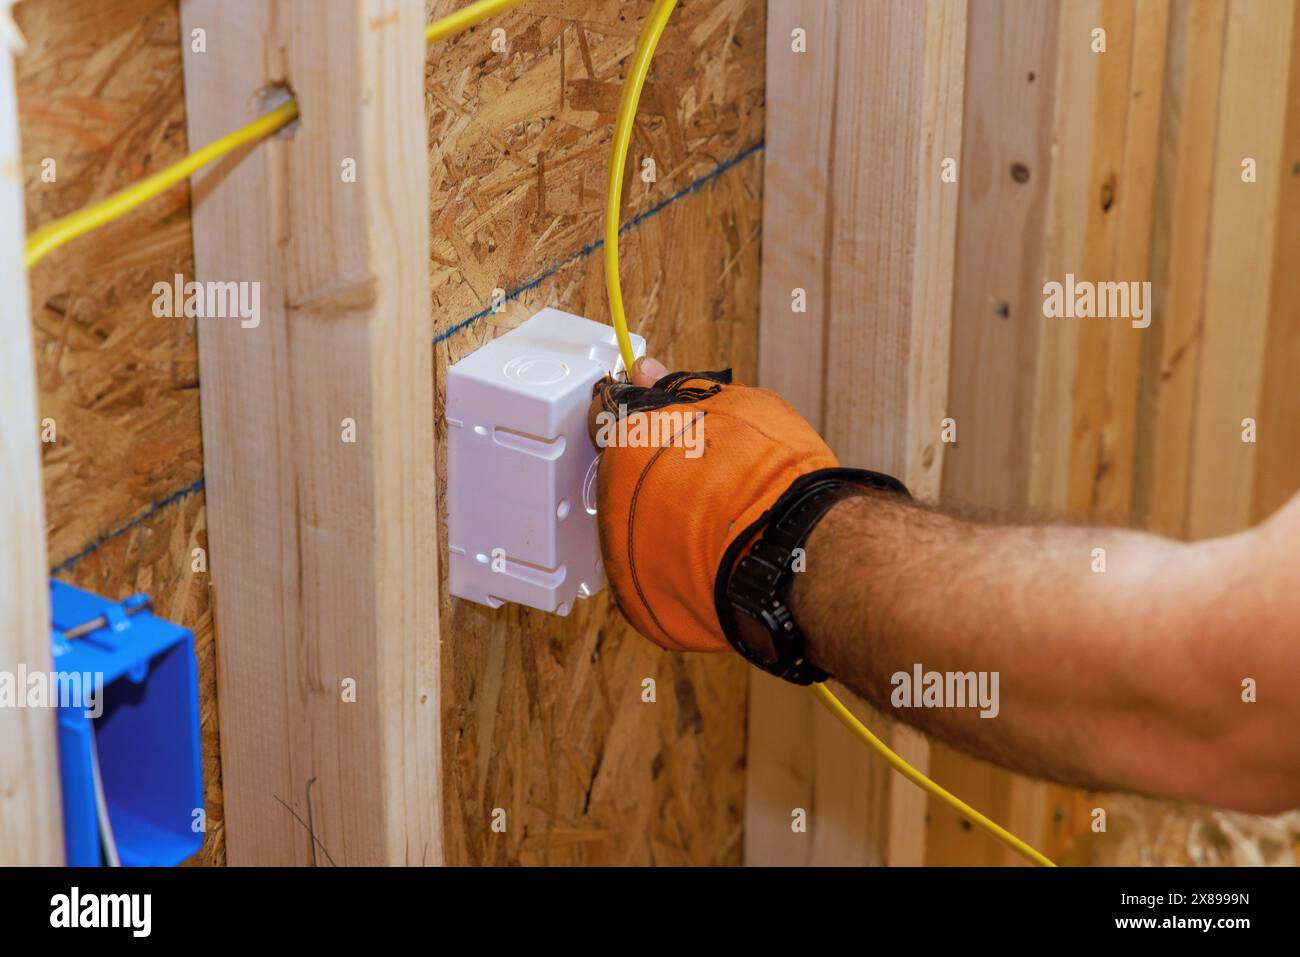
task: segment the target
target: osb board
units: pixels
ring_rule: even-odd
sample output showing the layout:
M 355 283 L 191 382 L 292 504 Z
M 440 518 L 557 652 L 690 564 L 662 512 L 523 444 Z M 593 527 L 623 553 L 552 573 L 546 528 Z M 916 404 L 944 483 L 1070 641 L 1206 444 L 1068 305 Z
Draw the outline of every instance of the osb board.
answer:
M 492 289 L 511 290 L 602 237 L 610 132 L 621 90 L 623 70 L 650 4 L 611 0 L 536 0 L 431 50 L 427 72 L 430 153 L 432 282 L 436 333 L 491 305 Z M 625 179 L 624 220 L 635 217 L 763 139 L 763 3 L 758 0 L 724 0 L 718 3 L 680 2 L 660 43 L 641 101 Z M 491 53 L 488 27 L 504 29 L 509 53 Z M 654 158 L 657 181 L 648 185 L 641 178 L 642 160 Z M 455 1 L 431 4 L 434 16 L 456 7 Z
M 446 857 L 451 864 L 739 864 L 743 816 L 746 673 L 735 658 L 668 655 L 631 632 L 602 592 L 564 619 L 508 606 L 496 611 L 448 598 L 444 579 L 442 619 Z M 439 423 L 446 366 L 547 304 L 607 320 L 600 238 L 609 136 L 625 63 L 649 3 L 534 2 L 490 25 L 505 28 L 511 52 L 493 55 L 483 28 L 432 51 L 429 86 L 433 314 Z M 752 381 L 756 359 L 761 181 L 764 5 L 756 0 L 717 3 L 681 3 L 659 48 L 633 145 L 624 220 L 636 220 L 621 242 L 625 298 L 632 323 L 670 367 L 731 368 Z M 658 181 L 647 185 L 638 175 L 647 154 L 656 160 Z M 492 289 L 506 290 L 512 298 L 497 314 L 490 312 Z M 439 491 L 445 492 L 445 438 L 439 425 Z M 656 679 L 656 702 L 642 703 L 643 679 Z M 506 811 L 506 832 L 490 830 L 495 808 Z
M 147 591 L 160 613 L 194 631 L 201 675 L 200 702 L 208 835 L 196 863 L 223 862 L 212 617 L 206 575 L 192 572 L 192 549 L 206 546 L 195 336 L 189 320 L 154 317 L 152 284 L 193 273 L 188 190 L 182 185 L 143 209 L 53 254 L 30 273 L 40 416 L 54 419 L 58 441 L 42 446 L 49 564 L 57 577 L 111 598 Z M 14 11 L 29 48 L 17 61 L 28 229 L 94 201 L 184 156 L 186 143 L 176 0 L 24 0 Z M 46 158 L 55 160 L 53 183 L 41 179 Z

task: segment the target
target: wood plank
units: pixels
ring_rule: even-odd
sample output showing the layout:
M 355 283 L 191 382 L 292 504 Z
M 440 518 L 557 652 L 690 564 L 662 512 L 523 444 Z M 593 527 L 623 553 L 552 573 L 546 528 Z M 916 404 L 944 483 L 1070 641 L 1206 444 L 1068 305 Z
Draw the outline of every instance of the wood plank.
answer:
M 1277 221 L 1276 210 L 1282 176 L 1282 146 L 1286 123 L 1287 84 L 1277 79 L 1288 76 L 1295 6 L 1291 1 L 1263 4 L 1233 0 L 1228 7 L 1221 96 L 1232 108 L 1221 111 L 1214 165 L 1214 195 L 1207 265 L 1202 349 L 1214 361 L 1203 361 L 1197 389 L 1187 527 L 1192 539 L 1230 533 L 1244 528 L 1251 519 L 1257 443 L 1242 442 L 1242 419 L 1259 417 Z M 1247 157 L 1256 161 L 1257 182 L 1243 182 L 1241 166 Z
M 305 0 L 257 0 L 233 9 L 217 0 L 194 0 L 182 9 L 190 141 L 205 144 L 257 114 L 259 89 L 282 77 L 296 92 L 302 117 L 296 132 L 208 170 L 194 181 L 194 240 L 199 281 L 260 281 L 261 322 L 253 329 L 231 319 L 199 320 L 205 469 L 218 634 L 220 709 L 228 857 L 231 864 L 440 864 L 438 619 L 431 354 L 428 335 L 428 247 L 423 5 L 415 0 L 356 0 L 324 6 Z M 192 30 L 206 30 L 206 53 L 187 49 Z M 343 181 L 342 162 L 356 160 L 356 182 Z M 343 442 L 343 419 L 355 421 L 355 442 Z
M 1268 381 L 1293 361 L 1294 296 L 1279 270 L 1295 269 L 1277 260 L 1294 256 L 1294 223 L 1287 218 L 1285 191 L 1293 177 L 1295 63 L 1297 38 L 1294 2 L 1240 3 L 1228 2 L 1173 5 L 1168 77 L 1167 144 L 1178 151 L 1163 163 L 1157 190 L 1166 197 L 1153 238 L 1154 277 L 1165 299 L 1155 321 L 1165 323 L 1158 356 L 1148 357 L 1149 386 L 1143 410 L 1155 420 L 1145 426 L 1157 440 L 1142 471 L 1134 516 L 1161 532 L 1191 538 L 1241 531 L 1260 511 L 1260 483 L 1267 481 L 1274 495 L 1286 488 L 1297 461 L 1293 430 L 1285 430 L 1286 405 L 1294 401 L 1294 381 L 1272 391 L 1283 406 L 1270 403 Z M 1292 862 L 1292 847 L 1275 845 L 1279 819 L 1106 794 L 1099 800 L 1113 820 L 1128 820 L 1119 833 L 1089 843 L 1089 863 L 1173 865 Z M 1259 445 L 1241 442 L 1241 418 L 1256 417 L 1261 427 Z M 1257 182 L 1243 183 L 1241 161 L 1249 156 L 1257 161 Z M 1264 479 L 1264 448 L 1269 448 L 1269 477 Z M 1291 316 L 1276 323 L 1279 308 Z
M 944 457 L 943 493 L 950 500 L 996 510 L 1023 509 L 1028 497 L 1033 378 L 1017 372 L 1033 367 L 1042 326 L 1042 240 L 1046 219 L 1056 81 L 1053 56 L 1057 40 L 1057 5 L 1028 0 L 1007 7 L 1001 0 L 974 0 L 971 7 L 957 261 L 957 293 L 954 298 L 949 412 L 958 422 L 957 440 Z
M 1219 97 L 1226 9 L 1225 0 L 1196 0 L 1192 3 L 1172 5 L 1161 126 L 1161 157 L 1155 188 L 1157 204 L 1151 242 L 1151 272 L 1157 313 L 1145 362 L 1134 513 L 1150 530 L 1178 537 L 1186 536 L 1195 397 L 1202 354 L 1201 324 L 1206 283 L 1205 268 L 1220 101 Z
M 822 333 L 792 325 L 786 275 L 780 272 L 763 303 L 762 368 L 771 370 L 784 363 L 801 375 L 821 369 L 820 415 L 811 416 L 843 462 L 893 471 L 926 500 L 936 497 L 942 468 L 940 422 L 946 401 L 957 189 L 939 178 L 941 159 L 960 156 L 966 22 L 966 0 L 928 2 L 922 18 L 909 3 L 839 4 L 831 12 L 813 4 L 782 5 L 783 22 L 769 32 L 769 89 L 784 85 L 792 54 L 834 61 L 799 75 L 798 104 L 769 115 L 768 168 L 818 161 L 800 154 L 800 134 L 777 130 L 788 119 L 807 124 L 808 103 L 833 104 L 833 126 L 822 178 L 830 192 L 824 214 L 813 204 L 813 224 L 792 222 L 809 211 L 775 197 L 765 198 L 764 255 L 785 263 L 785 238 L 798 228 L 798 261 L 826 300 Z M 892 777 L 801 690 L 755 679 L 749 762 L 761 771 L 750 780 L 746 837 L 747 863 L 911 864 L 923 859 L 925 795 Z M 853 700 L 849 704 L 911 761 L 924 769 L 928 750 L 922 737 L 897 727 Z M 809 35 L 809 53 L 789 53 L 789 26 L 837 15 L 833 35 Z M 809 799 L 809 835 L 790 835 L 791 797 Z M 801 742 L 791 733 L 761 739 L 756 732 L 776 722 L 812 735 Z M 810 392 L 804 406 L 817 408 Z
M 1259 521 L 1271 514 L 1300 489 L 1300 461 L 1295 440 L 1300 434 L 1300 349 L 1300 175 L 1296 175 L 1300 157 L 1300 11 L 1294 19 L 1286 113 L 1286 131 L 1283 142 L 1280 192 L 1276 212 L 1276 229 L 1263 387 L 1259 408 L 1260 437 L 1257 455 L 1252 517 Z
M 1058 6 L 1035 1 L 973 0 L 969 20 L 966 91 L 948 412 L 957 422 L 958 442 L 945 450 L 943 499 L 1006 516 L 1023 512 L 1028 504 L 1035 362 L 1042 325 L 1043 237 L 1046 224 L 1058 35 Z M 1043 786 L 932 742 L 931 771 L 937 781 L 1035 846 L 1040 846 L 1045 817 Z M 925 863 L 940 866 L 1018 864 L 1024 860 L 968 823 L 941 802 L 930 799 Z
M 829 279 L 826 250 L 835 123 L 835 75 L 840 4 L 808 0 L 785 0 L 768 5 L 766 80 L 768 120 L 765 133 L 762 257 L 758 383 L 782 394 L 815 428 L 821 429 L 824 410 L 825 348 Z M 749 864 L 811 864 L 814 859 L 813 841 L 791 829 L 793 809 L 812 810 L 816 753 L 812 746 L 816 703 L 803 691 L 755 670 L 749 689 L 744 861 Z M 795 288 L 804 289 L 806 313 L 796 312 L 792 306 Z M 807 52 L 794 52 L 794 30 L 803 30 Z M 779 224 L 780 236 L 768 229 Z
M 954 300 L 959 188 L 942 180 L 941 169 L 946 160 L 962 157 L 968 14 L 968 1 L 931 0 L 926 9 L 920 100 L 919 146 L 917 152 L 911 290 L 900 310 L 907 310 L 908 352 L 905 413 L 900 455 L 891 466 L 918 499 L 932 504 L 940 498 L 945 446 L 940 440 L 944 417 L 948 416 L 952 313 Z M 929 797 L 900 775 L 889 773 L 890 798 L 886 863 L 898 866 L 920 866 L 924 861 Z M 899 755 L 924 773 L 929 769 L 929 741 L 919 732 L 897 723 L 893 728 L 890 742 Z M 902 106 L 898 120 L 905 121 L 910 108 Z
M 780 243 L 764 242 L 762 258 L 759 381 L 785 397 L 815 428 L 821 429 L 824 403 L 825 340 L 830 291 L 830 268 L 825 256 L 836 123 L 836 40 L 839 32 L 840 4 L 811 0 L 786 0 L 768 5 L 766 77 L 768 124 L 765 133 L 763 220 L 781 225 Z M 808 50 L 796 53 L 792 48 L 795 30 L 803 30 Z M 806 312 L 796 312 L 793 303 L 797 288 L 804 290 Z
M 1080 280 L 1098 283 L 1112 278 L 1119 231 L 1119 206 L 1128 204 L 1127 185 L 1119 182 L 1127 145 L 1126 129 L 1129 83 L 1133 65 L 1135 5 L 1129 0 L 1101 0 L 1097 25 L 1106 31 L 1106 51 L 1093 54 L 1096 64 L 1091 123 L 1093 132 L 1085 192 L 1086 202 L 1080 257 L 1074 266 L 1051 278 L 1063 282 L 1071 272 Z M 1073 320 L 1052 320 L 1055 324 L 1068 323 L 1077 326 L 1077 361 L 1070 400 L 1071 424 L 1065 510 L 1071 515 L 1088 516 L 1094 509 L 1094 494 L 1097 478 L 1107 467 L 1103 436 L 1110 382 L 1101 370 L 1106 369 L 1115 320 L 1096 317 Z
M 9 20 L 8 6 L 0 4 L 0 59 L 0 409 L 0 490 L 0 623 L 0 671 L 16 678 L 19 670 L 50 672 L 50 627 L 37 407 L 26 268 L 23 264 L 25 229 L 22 167 L 13 56 L 10 40 L 21 36 Z M 52 709 L 0 706 L 0 854 L 0 866 L 62 865 L 64 857 L 55 713 Z
M 1071 0 L 1060 5 L 1054 94 L 1056 105 L 1053 126 L 1047 223 L 1043 246 L 1043 280 L 1061 281 L 1067 273 L 1081 273 L 1087 224 L 1093 197 L 1090 178 L 1095 137 L 1094 112 L 1100 58 L 1090 49 L 1090 36 L 1101 15 L 1100 0 Z M 1059 517 L 1066 510 L 1070 469 L 1074 382 L 1078 365 L 1079 333 L 1078 323 L 1055 321 L 1042 324 L 1034 366 L 1032 470 L 1030 474 L 1028 504 L 1033 513 Z
M 1100 137 L 1101 142 L 1120 145 L 1120 152 L 1108 156 L 1103 150 L 1094 155 L 1093 205 L 1086 242 L 1084 274 L 1101 282 L 1142 283 L 1150 280 L 1150 248 L 1156 202 L 1154 187 L 1158 166 L 1163 85 L 1170 7 L 1168 0 L 1154 0 L 1136 5 L 1119 0 L 1103 13 L 1119 21 L 1110 32 L 1113 44 L 1103 65 L 1094 126 L 1099 130 L 1122 129 L 1124 135 Z M 1143 345 L 1151 338 L 1152 302 L 1144 300 L 1147 326 L 1134 326 L 1133 318 L 1098 318 L 1085 323 L 1086 329 L 1097 334 L 1105 354 L 1105 363 L 1076 375 L 1076 427 L 1071 474 L 1072 515 L 1104 523 L 1129 523 L 1132 513 Z
M 977 330 L 1002 349 L 985 352 L 976 368 L 954 365 L 953 390 L 970 404 L 956 417 L 978 441 L 951 456 L 945 492 L 1011 516 L 1026 511 L 1125 522 L 1131 507 L 1143 330 L 1124 318 L 1050 319 L 1041 315 L 1044 280 L 1141 281 L 1147 278 L 1168 4 L 1107 0 L 1098 4 L 1067 4 L 1010 58 L 996 40 L 1000 30 L 1011 33 L 1006 46 L 1014 50 L 1016 24 L 1033 25 L 1031 17 L 1006 18 L 993 9 L 972 32 L 970 59 L 984 72 L 1024 85 L 1027 74 L 1020 62 L 1060 45 L 1062 70 L 1047 81 L 1045 109 L 1038 114 L 1013 111 L 1006 121 L 990 107 L 1002 105 L 996 91 L 973 86 L 968 98 L 968 126 L 1035 159 L 1023 162 L 1024 187 L 1032 188 L 1037 169 L 1040 201 L 1049 213 L 1022 224 L 1010 219 L 1022 249 L 997 241 L 991 253 L 987 237 L 1006 227 L 1003 212 L 979 192 L 963 198 L 961 230 L 970 247 L 957 300 L 969 309 L 958 319 L 972 326 L 992 301 L 1010 304 L 1010 329 Z M 1072 794 L 942 751 L 941 776 L 1037 846 L 1048 837 L 1048 799 L 1054 807 L 1073 806 Z M 1020 858 L 934 809 L 932 863 L 1022 863 Z M 1106 53 L 1093 53 L 1088 44 L 1095 25 L 1106 29 Z M 1038 424 L 1037 446 L 1024 441 L 1029 422 Z M 980 344 L 968 329 L 957 329 L 953 337 Z M 1036 135 L 1039 149 L 1015 142 Z M 1005 168 L 1013 159 L 1000 155 L 995 168 Z M 1019 304 L 1014 294 L 1018 282 L 1025 291 Z M 1051 8 L 1038 5 L 1038 13 L 1045 21 Z M 980 175 L 967 164 L 968 183 Z
M 1136 4 L 1128 0 L 1101 0 L 1098 23 L 1107 31 L 1107 51 L 1098 55 L 1091 99 L 1092 148 L 1084 194 L 1086 200 L 1076 276 L 1094 282 L 1145 282 L 1150 277 L 1150 248 L 1156 206 L 1154 184 L 1158 172 L 1165 59 L 1168 43 L 1169 3 L 1161 1 Z M 1135 328 L 1130 317 L 1097 317 L 1077 320 L 1076 361 L 1068 407 L 1072 424 L 1069 435 L 1064 511 L 1071 518 L 1103 524 L 1129 524 L 1132 519 L 1144 347 L 1153 336 L 1151 327 Z M 1051 785 L 1044 794 L 1052 809 L 1049 846 L 1056 856 L 1086 852 L 1079 839 L 1092 839 L 1090 811 L 1100 800 L 1080 790 Z M 1046 810 L 1040 826 L 1048 824 Z M 1051 277 L 1064 281 L 1064 273 Z

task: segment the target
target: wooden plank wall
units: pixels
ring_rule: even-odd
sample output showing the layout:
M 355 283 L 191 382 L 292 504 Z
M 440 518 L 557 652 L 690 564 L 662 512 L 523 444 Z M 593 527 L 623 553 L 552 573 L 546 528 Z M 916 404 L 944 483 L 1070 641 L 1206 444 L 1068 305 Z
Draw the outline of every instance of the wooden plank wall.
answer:
M 744 793 L 746 670 L 737 658 L 667 655 L 632 633 L 603 594 L 580 603 L 567 619 L 508 606 L 496 611 L 446 597 L 442 613 L 446 851 L 449 864 L 739 864 Z M 439 410 L 446 366 L 548 303 L 603 321 L 607 313 L 599 248 L 610 129 L 623 73 L 649 2 L 535 0 L 486 26 L 504 28 L 508 53 L 493 53 L 484 26 L 436 49 L 429 60 L 426 100 L 429 113 L 433 316 Z M 763 126 L 764 4 L 759 0 L 679 4 L 656 54 L 629 156 L 621 261 L 630 322 L 669 367 L 733 369 L 752 382 L 756 364 Z M 657 181 L 648 184 L 639 176 L 644 158 L 655 159 Z M 655 679 L 656 702 L 642 702 L 643 680 Z M 491 312 L 494 288 L 509 297 L 501 311 Z M 490 829 L 496 808 L 504 812 L 505 833 Z M 435 14 L 458 5 L 439 1 Z
M 941 179 L 942 162 L 960 157 L 967 4 L 962 0 L 941 0 L 919 7 L 903 0 L 866 4 L 790 0 L 770 5 L 768 38 L 769 140 L 764 216 L 764 268 L 759 382 L 789 395 L 846 464 L 879 468 L 900 476 L 922 500 L 936 500 L 944 456 L 939 432 L 948 402 L 947 370 L 958 190 Z M 807 692 L 755 672 L 751 689 L 746 861 L 753 864 L 920 864 L 924 855 L 925 796 L 871 757 Z M 892 747 L 922 769 L 927 759 L 925 740 L 898 725 L 887 732 Z M 854 701 L 867 724 L 880 729 L 883 718 Z M 795 809 L 807 812 L 807 831 L 793 828 Z M 808 309 L 799 310 L 797 290 L 803 290 Z
M 1300 362 L 1300 31 L 1293 0 L 970 0 L 966 31 L 959 187 L 946 410 L 957 422 L 958 441 L 940 457 L 942 501 L 992 517 L 1079 520 L 1135 526 L 1192 538 L 1236 530 L 1269 513 L 1300 487 L 1300 400 L 1294 387 Z M 873 180 L 854 182 L 843 168 L 888 174 L 856 130 L 880 121 L 880 108 L 845 112 L 843 88 L 872 69 L 865 61 L 897 54 L 897 38 L 852 62 L 814 45 L 813 38 L 835 28 L 851 4 L 774 0 L 769 10 L 769 103 L 760 379 L 782 391 L 835 443 L 825 388 L 841 403 L 867 403 L 881 382 L 831 387 L 827 364 L 848 362 L 833 330 L 884 324 L 873 295 L 899 302 L 897 263 L 848 305 L 833 294 L 868 266 L 844 272 L 854 251 L 828 250 L 837 210 L 873 195 Z M 936 779 L 1052 855 L 1069 863 L 1257 863 L 1292 859 L 1300 816 L 1266 819 L 1116 795 L 1089 795 L 1020 778 L 931 743 L 929 768 Z M 751 703 L 748 859 L 754 862 L 884 861 L 889 807 L 871 757 L 851 746 L 831 772 L 807 710 L 772 711 L 789 690 L 756 678 Z M 1125 320 L 1044 318 L 1043 283 L 1076 279 L 1151 281 L 1155 309 L 1150 329 L 1135 329 Z M 789 833 L 789 811 L 852 779 L 873 802 L 867 827 L 837 827 L 833 853 Z M 924 862 L 934 864 L 1012 864 L 1021 860 L 931 800 L 924 835 Z M 804 27 L 818 56 L 787 54 L 793 27 Z M 895 464 L 886 448 L 854 446 L 876 468 Z M 790 298 L 794 286 L 807 288 L 809 314 L 791 317 Z M 1090 829 L 1093 807 L 1107 808 L 1110 827 L 1101 835 Z M 1259 442 L 1241 442 L 1242 418 L 1259 422 Z M 881 236 L 915 213 L 900 201 Z M 1242 182 L 1242 160 L 1256 160 L 1257 181 Z M 1106 52 L 1091 49 L 1097 28 L 1105 30 Z
M 1001 514 L 1125 524 L 1192 539 L 1237 530 L 1262 517 L 1300 488 L 1295 377 L 1300 331 L 1300 233 L 1295 213 L 1300 152 L 1300 33 L 1292 0 L 1144 0 L 1066 0 L 1049 4 L 972 0 L 951 387 L 960 440 L 945 458 L 944 495 Z M 931 748 L 934 775 L 1061 861 L 1072 863 L 1265 863 L 1292 860 L 1300 817 L 1266 819 L 1116 795 L 1088 795 L 1017 778 L 938 746 Z M 1044 319 L 1042 284 L 1070 273 L 1092 280 L 1151 280 L 1155 306 L 1149 330 L 1119 319 Z M 1018 859 L 931 803 L 928 864 L 1019 863 Z M 1261 423 L 1258 443 L 1241 442 L 1242 418 Z M 1107 809 L 1107 832 L 1092 833 L 1092 809 Z M 1106 30 L 1106 53 L 1091 51 L 1092 30 Z M 1242 160 L 1257 163 L 1257 181 L 1242 182 Z

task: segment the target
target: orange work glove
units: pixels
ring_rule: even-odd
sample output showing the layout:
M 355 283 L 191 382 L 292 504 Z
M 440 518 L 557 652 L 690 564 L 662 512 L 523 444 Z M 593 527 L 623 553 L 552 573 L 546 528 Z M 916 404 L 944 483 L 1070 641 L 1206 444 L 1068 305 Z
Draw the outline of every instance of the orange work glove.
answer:
M 662 376 L 651 386 L 631 385 L 607 379 L 596 385 L 592 419 L 593 438 L 602 450 L 598 474 L 598 524 L 607 580 L 624 615 L 640 634 L 671 650 L 724 651 L 730 648 L 715 610 L 715 583 L 725 551 L 802 475 L 839 465 L 826 443 L 784 399 L 769 390 L 733 384 L 727 373 L 675 373 Z M 643 360 L 633 381 L 649 381 L 642 368 L 658 362 Z

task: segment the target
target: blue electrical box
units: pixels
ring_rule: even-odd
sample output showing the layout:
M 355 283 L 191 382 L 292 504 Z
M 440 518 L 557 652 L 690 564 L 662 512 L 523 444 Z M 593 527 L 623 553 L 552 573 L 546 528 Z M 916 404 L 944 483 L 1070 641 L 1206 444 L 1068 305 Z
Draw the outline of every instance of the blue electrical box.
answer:
M 58 706 L 58 731 L 67 864 L 94 867 L 106 863 L 101 845 L 94 768 L 96 754 L 114 843 L 122 866 L 173 866 L 200 850 L 205 835 L 197 692 L 197 670 L 192 633 L 151 613 L 147 596 L 135 595 L 118 604 L 57 581 L 51 581 L 53 673 L 63 692 Z

